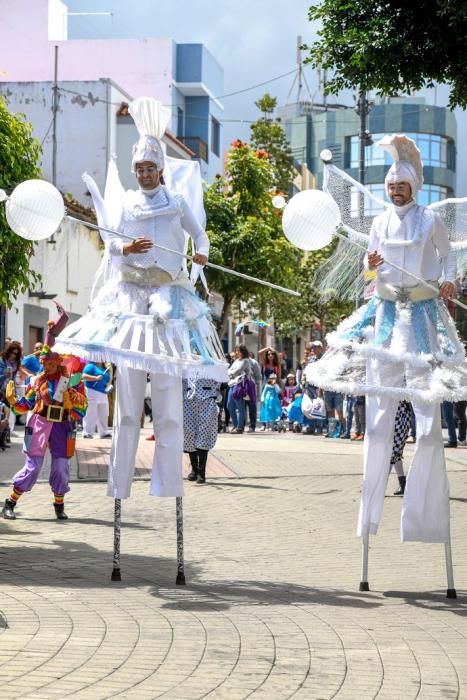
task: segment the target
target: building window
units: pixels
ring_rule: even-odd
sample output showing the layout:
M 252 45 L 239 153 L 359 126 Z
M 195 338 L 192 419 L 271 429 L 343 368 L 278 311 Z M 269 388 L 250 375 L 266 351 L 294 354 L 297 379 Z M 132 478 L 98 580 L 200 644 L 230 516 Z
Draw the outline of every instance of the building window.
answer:
M 406 133 L 408 137 L 414 140 L 420 151 L 422 160 L 425 166 L 444 167 L 452 169 L 453 160 L 452 155 L 453 144 L 452 140 L 440 135 L 420 133 Z M 385 134 L 372 134 L 373 145 L 365 148 L 365 163 L 366 167 L 370 166 L 389 165 L 392 163 L 392 158 L 386 151 L 376 145 Z M 359 140 L 357 135 L 350 137 L 350 167 L 355 168 L 359 166 Z
M 372 217 L 383 212 L 385 208 L 383 205 L 379 205 L 368 196 L 364 195 L 364 217 Z M 351 187 L 351 210 L 350 214 L 352 218 L 359 218 L 360 202 L 361 192 L 355 187 Z M 365 185 L 366 189 L 370 191 L 372 195 L 383 201 L 386 199 L 384 185 L 382 184 L 368 184 L 370 185 Z
M 211 150 L 216 156 L 220 156 L 220 123 L 213 117 L 211 117 Z

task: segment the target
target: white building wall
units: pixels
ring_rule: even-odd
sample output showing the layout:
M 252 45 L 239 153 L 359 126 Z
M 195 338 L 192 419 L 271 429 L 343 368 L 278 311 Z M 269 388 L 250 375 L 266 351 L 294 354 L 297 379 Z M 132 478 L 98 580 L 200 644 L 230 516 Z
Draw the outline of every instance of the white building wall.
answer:
M 32 268 L 42 276 L 42 287 L 39 283 L 38 288 L 49 294 L 56 294 L 55 300 L 61 303 L 72 320 L 84 314 L 88 306 L 95 274 L 101 261 L 101 252 L 98 232 L 90 230 L 84 225 L 65 220 L 59 231 L 54 237 L 55 243 L 44 241 L 39 242 L 33 259 Z M 41 300 L 26 293 L 21 295 L 15 300 L 13 308 L 7 312 L 7 335 L 13 339 L 18 340 L 24 345 L 26 351 L 32 350 L 28 345 L 29 334 L 28 325 L 36 325 L 36 322 L 28 324 L 35 309 L 37 318 L 52 319 L 58 317 L 53 300 Z M 42 319 L 45 337 L 45 325 Z

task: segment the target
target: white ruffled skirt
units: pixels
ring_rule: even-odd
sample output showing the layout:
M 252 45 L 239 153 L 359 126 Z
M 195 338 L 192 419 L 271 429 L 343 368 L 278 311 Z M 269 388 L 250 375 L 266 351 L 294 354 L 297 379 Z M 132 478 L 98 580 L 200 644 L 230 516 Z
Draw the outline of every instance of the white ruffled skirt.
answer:
M 439 299 L 427 299 L 419 302 L 403 301 L 391 301 L 374 296 L 370 301 L 341 323 L 335 331 L 327 336 L 328 349 L 319 361 L 311 364 L 306 368 L 306 380 L 315 386 L 345 394 L 362 395 L 383 395 L 400 400 L 416 400 L 428 403 L 467 400 L 467 368 L 464 349 L 458 337 L 455 326 L 443 301 Z
M 223 349 L 211 320 L 208 305 L 199 298 L 189 280 L 185 277 L 159 287 L 147 287 L 115 279 L 109 280 L 101 290 L 88 313 L 70 325 L 58 336 L 54 349 L 61 353 L 72 354 L 97 362 L 108 362 L 152 373 L 160 373 L 183 378 L 208 378 L 220 382 L 227 382 L 228 378 Z

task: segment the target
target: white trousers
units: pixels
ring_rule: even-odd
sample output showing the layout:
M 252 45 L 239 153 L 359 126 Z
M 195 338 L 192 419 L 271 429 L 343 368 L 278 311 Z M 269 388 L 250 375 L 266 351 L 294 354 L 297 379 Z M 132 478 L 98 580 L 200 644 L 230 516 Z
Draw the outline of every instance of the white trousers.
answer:
M 182 471 L 183 449 L 183 396 L 181 379 L 163 374 L 151 374 L 151 395 L 154 433 L 156 438 L 150 493 L 155 496 L 176 497 L 183 495 L 183 478 Z M 107 494 L 115 498 L 124 499 L 130 496 L 132 482 L 135 466 L 135 459 L 139 438 L 142 412 L 147 380 L 147 372 L 125 368 L 117 368 L 116 383 L 116 397 L 114 417 L 114 430 L 109 469 Z
M 449 487 L 447 481 L 439 404 L 417 403 L 415 400 L 412 404 L 416 418 L 417 432 L 416 447 L 408 473 L 402 508 L 401 525 L 401 541 L 415 541 L 444 543 L 450 540 Z M 381 396 L 374 396 L 366 398 L 366 430 L 364 446 L 364 470 L 359 519 L 357 532 L 359 536 L 376 533 L 382 514 L 386 487 L 389 473 L 393 441 L 395 417 L 399 400 Z
M 83 419 L 83 431 L 87 434 L 93 435 L 97 427 L 97 432 L 102 436 L 109 433 L 108 424 L 109 406 L 107 394 L 95 390 L 87 387 L 86 392 L 88 401 L 88 405 L 86 413 Z

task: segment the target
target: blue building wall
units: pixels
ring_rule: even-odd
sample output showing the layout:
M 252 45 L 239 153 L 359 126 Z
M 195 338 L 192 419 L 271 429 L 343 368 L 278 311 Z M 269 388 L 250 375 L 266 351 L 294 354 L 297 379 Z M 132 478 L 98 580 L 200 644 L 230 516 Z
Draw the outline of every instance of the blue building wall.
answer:
M 424 204 L 454 195 L 456 188 L 456 153 L 457 125 L 453 112 L 444 108 L 429 105 L 422 99 L 398 98 L 389 102 L 374 105 L 369 114 L 368 129 L 375 143 L 365 149 L 366 164 L 365 171 L 365 183 L 379 195 L 384 196 L 382 185 L 387 171 L 392 161 L 389 154 L 384 154 L 375 144 L 383 134 L 405 133 L 415 140 L 420 150 L 424 164 L 424 189 L 417 199 Z M 295 158 L 306 163 L 309 169 L 317 176 L 318 186 L 322 187 L 322 165 L 319 155 L 322 149 L 329 148 L 333 153 L 333 163 L 358 179 L 358 160 L 355 156 L 360 126 L 359 117 L 353 108 L 339 108 L 326 111 L 316 109 L 310 113 L 283 119 L 284 126 Z
M 174 103 L 177 109 L 175 134 L 196 153 L 204 180 L 210 182 L 222 169 L 221 155 L 223 150 L 221 121 L 222 115 L 222 104 L 215 98 L 223 92 L 223 70 L 203 44 L 176 44 L 175 69 Z

